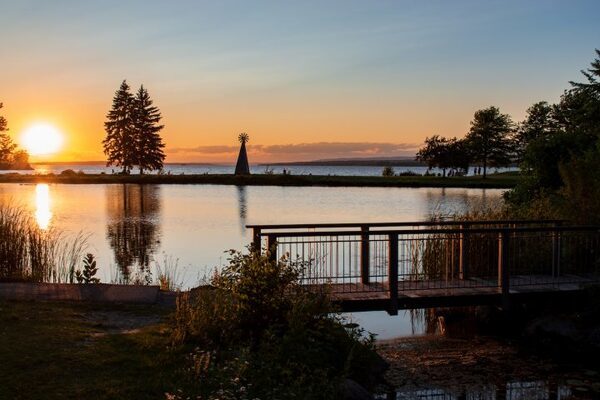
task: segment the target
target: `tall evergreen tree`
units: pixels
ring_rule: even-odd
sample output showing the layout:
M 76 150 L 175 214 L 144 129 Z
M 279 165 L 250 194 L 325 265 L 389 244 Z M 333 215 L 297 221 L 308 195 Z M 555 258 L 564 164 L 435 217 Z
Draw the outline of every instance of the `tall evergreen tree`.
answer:
M 471 128 L 465 139 L 470 149 L 473 161 L 482 163 L 483 169 L 483 178 L 486 178 L 488 166 L 506 166 L 511 162 L 514 156 L 514 143 L 511 136 L 514 131 L 514 124 L 511 118 L 508 114 L 501 114 L 497 107 L 492 106 L 488 108 L 476 111 L 471 122 Z
M 103 142 L 104 152 L 107 156 L 107 166 L 114 165 L 123 168 L 123 173 L 128 174 L 136 163 L 136 141 L 133 132 L 133 122 L 134 98 L 130 92 L 130 88 L 126 81 L 124 80 L 114 96 L 111 110 L 107 113 L 107 119 L 105 125 L 106 136 Z
M 136 163 L 139 167 L 141 175 L 146 170 L 162 170 L 165 157 L 163 150 L 165 146 L 159 133 L 164 127 L 164 125 L 160 125 L 161 115 L 158 107 L 154 106 L 148 92 L 142 85 L 137 92 L 134 100 L 133 123 L 133 132 L 136 144 Z

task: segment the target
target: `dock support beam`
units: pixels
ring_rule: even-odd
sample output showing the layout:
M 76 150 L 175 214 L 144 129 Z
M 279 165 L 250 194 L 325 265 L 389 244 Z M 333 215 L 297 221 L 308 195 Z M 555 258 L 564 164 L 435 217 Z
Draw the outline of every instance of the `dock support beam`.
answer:
M 388 235 L 388 275 L 389 297 L 389 303 L 388 314 L 393 315 L 398 315 L 398 233 L 393 233 Z
M 552 275 L 555 279 L 560 276 L 560 270 L 561 248 L 561 235 L 558 229 L 553 232 L 552 241 Z M 560 225 L 560 223 L 556 223 L 555 226 L 557 229 Z
M 361 248 L 360 255 L 361 253 L 360 261 L 361 283 L 366 284 L 370 284 L 369 274 L 370 254 L 369 231 L 369 226 L 361 226 Z
M 267 252 L 270 261 L 275 262 L 277 259 L 277 236 L 275 235 L 269 234 L 267 237 Z
M 261 229 L 254 226 L 253 231 L 253 240 L 252 244 L 253 246 L 252 251 L 259 253 L 261 252 Z
M 459 258 L 459 279 L 462 280 L 467 279 L 468 271 L 468 259 L 469 239 L 468 234 L 466 231 L 470 225 L 465 223 L 460 225 L 461 232 L 459 242 L 460 251 Z
M 508 309 L 510 305 L 509 299 L 510 293 L 509 251 L 510 247 L 510 229 L 504 229 L 499 233 L 498 250 L 498 285 L 501 289 L 502 299 L 502 305 L 503 309 Z

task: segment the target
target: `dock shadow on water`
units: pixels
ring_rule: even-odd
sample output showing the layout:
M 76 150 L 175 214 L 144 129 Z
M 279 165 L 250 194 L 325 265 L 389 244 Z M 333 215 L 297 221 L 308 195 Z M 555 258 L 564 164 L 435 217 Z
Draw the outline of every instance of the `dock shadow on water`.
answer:
M 160 187 L 156 185 L 147 185 L 126 184 L 122 185 L 106 185 L 106 194 L 107 214 L 108 218 L 106 235 L 114 255 L 114 260 L 118 269 L 113 279 L 120 283 L 148 283 L 151 279 L 150 262 L 160 242 L 160 220 L 161 204 Z

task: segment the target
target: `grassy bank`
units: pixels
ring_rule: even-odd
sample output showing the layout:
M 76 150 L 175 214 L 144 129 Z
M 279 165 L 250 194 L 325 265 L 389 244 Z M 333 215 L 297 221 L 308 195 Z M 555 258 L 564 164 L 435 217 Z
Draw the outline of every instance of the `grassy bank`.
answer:
M 131 399 L 164 398 L 164 393 L 176 389 L 182 375 L 181 355 L 168 350 L 169 336 L 164 320 L 166 312 L 158 307 L 140 306 L 15 302 L 0 301 L 0 399 L 78 399 L 82 398 L 105 399 L 126 398 Z
M 446 187 L 469 188 L 512 188 L 519 182 L 520 176 L 516 173 L 490 174 L 485 180 L 480 176 L 459 177 L 407 176 L 380 177 L 376 176 L 328 176 L 306 175 L 275 175 L 261 174 L 246 176 L 236 176 L 229 174 L 173 175 L 123 175 L 89 174 L 32 175 L 18 174 L 8 174 L 0 175 L 0 183 L 52 183 L 75 184 L 108 184 L 127 183 L 150 184 L 208 184 L 231 185 L 276 186 L 306 186 L 355 187 Z

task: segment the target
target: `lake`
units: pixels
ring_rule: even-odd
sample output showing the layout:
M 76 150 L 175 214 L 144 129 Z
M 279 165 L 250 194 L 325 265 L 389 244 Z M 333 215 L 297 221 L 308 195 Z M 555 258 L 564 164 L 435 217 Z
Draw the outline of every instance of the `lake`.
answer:
M 251 174 L 264 174 L 267 170 L 275 174 L 282 174 L 284 170 L 289 173 L 296 175 L 319 175 L 358 176 L 381 176 L 383 168 L 382 166 L 346 166 L 300 165 L 271 165 L 250 165 Z M 32 170 L 12 171 L 14 170 L 0 171 L 0 173 L 45 174 L 51 173 L 58 174 L 65 170 L 81 171 L 87 174 L 97 174 L 104 173 L 109 174 L 120 171 L 120 168 L 106 167 L 104 163 L 92 164 L 75 163 L 71 164 L 32 164 Z M 205 174 L 232 174 L 235 169 L 234 165 L 224 165 L 181 163 L 169 163 L 164 166 L 164 173 L 176 175 Z M 399 166 L 393 166 L 395 173 L 410 172 L 422 175 L 426 173 L 428 167 L 422 166 Z M 518 170 L 514 167 L 508 168 L 489 168 L 488 173 Z M 475 168 L 470 168 L 469 175 L 473 175 Z M 441 173 L 441 170 L 433 169 L 434 173 Z
M 175 268 L 183 289 L 195 286 L 216 267 L 226 263 L 229 249 L 242 250 L 251 240 L 251 232 L 245 228 L 246 224 L 411 221 L 426 220 L 433 214 L 448 214 L 460 212 L 475 204 L 490 204 L 500 200 L 503 189 L 385 188 L 276 187 L 211 185 L 151 185 L 119 184 L 97 185 L 35 184 L 0 184 L 0 202 L 20 205 L 30 211 L 42 229 L 56 229 L 72 234 L 83 232 L 89 235 L 89 251 L 97 257 L 99 268 L 98 275 L 102 282 L 117 282 L 127 276 L 132 280 L 146 280 L 148 270 L 155 276 L 157 263 L 163 268 Z M 423 332 L 420 319 L 403 312 L 397 317 L 388 317 L 386 313 L 356 313 L 355 321 L 384 338 Z

